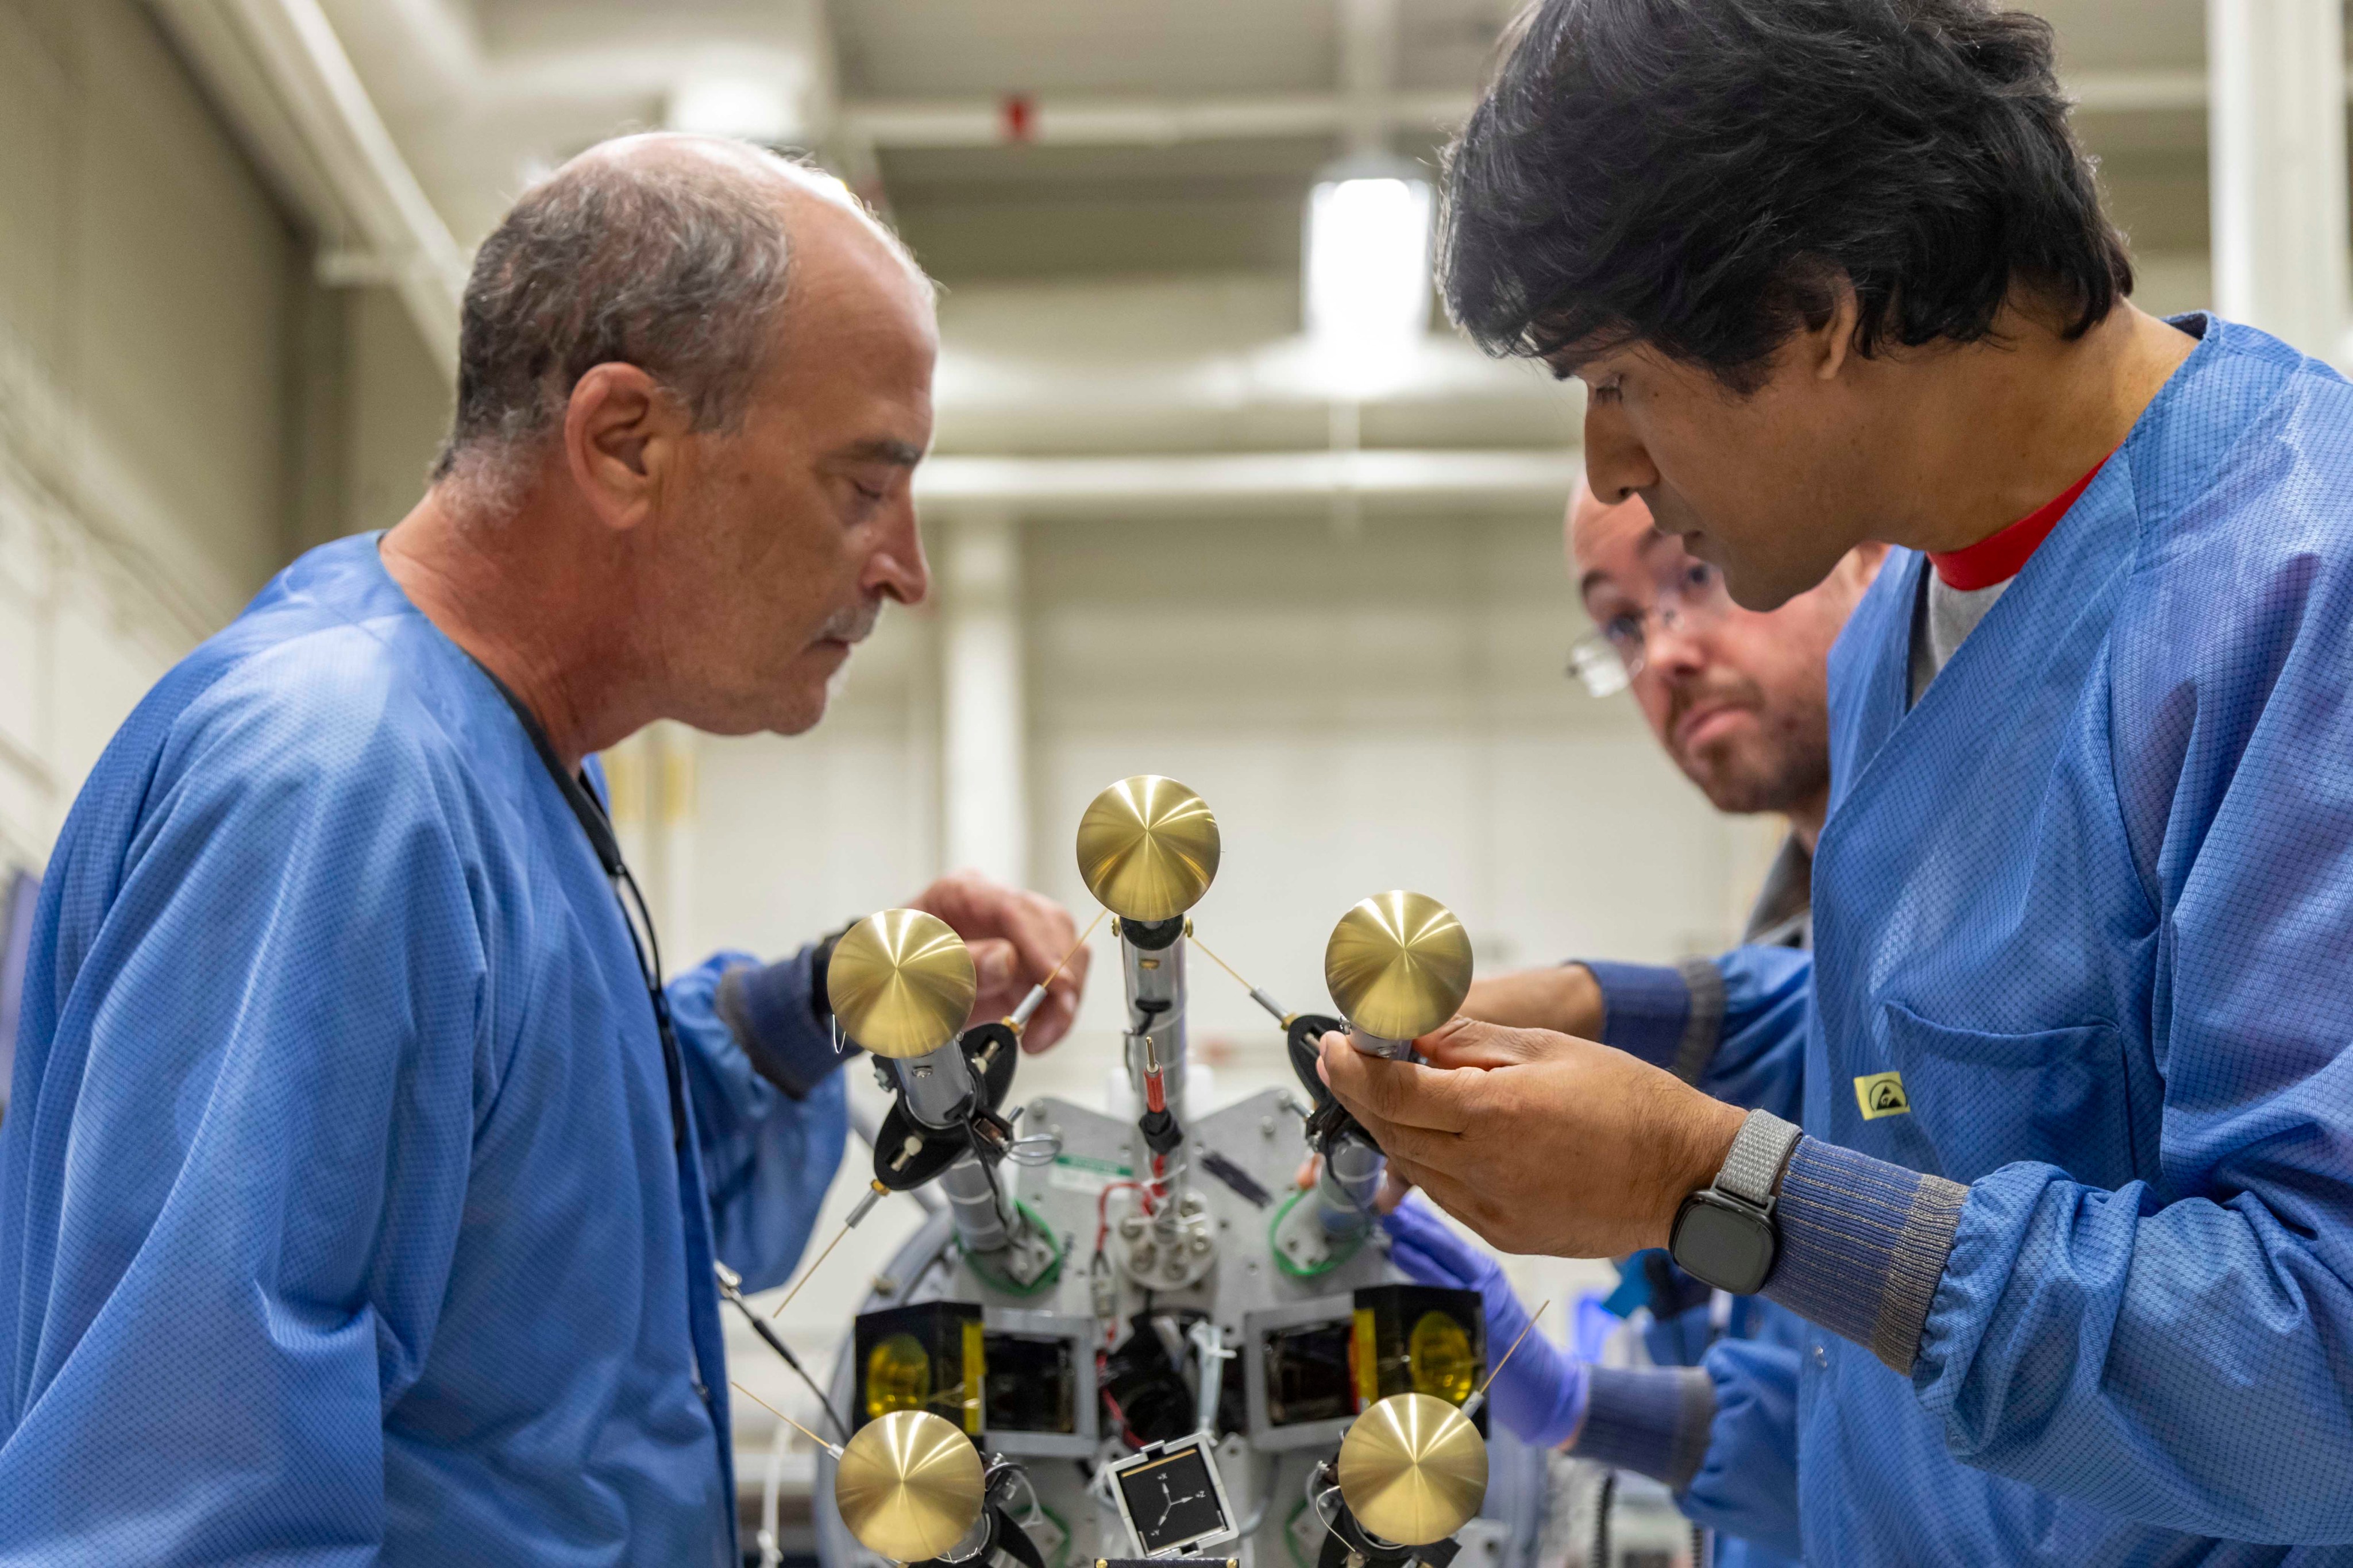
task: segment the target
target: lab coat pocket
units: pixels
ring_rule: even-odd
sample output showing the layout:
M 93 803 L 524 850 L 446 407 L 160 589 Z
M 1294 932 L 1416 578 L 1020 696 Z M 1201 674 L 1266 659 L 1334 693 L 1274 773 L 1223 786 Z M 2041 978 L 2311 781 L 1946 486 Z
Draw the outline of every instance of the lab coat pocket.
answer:
M 2132 1150 L 2127 1088 L 2120 1036 L 2112 1025 L 2098 1023 L 2021 1034 L 1998 1034 L 1938 1025 L 1892 1001 L 1883 1009 L 1893 1065 L 1901 1072 L 1912 1120 L 1936 1150 L 1943 1174 L 1967 1184 L 2007 1163 L 2029 1160 L 2058 1165 L 2087 1184 L 2113 1187 L 2131 1179 Z

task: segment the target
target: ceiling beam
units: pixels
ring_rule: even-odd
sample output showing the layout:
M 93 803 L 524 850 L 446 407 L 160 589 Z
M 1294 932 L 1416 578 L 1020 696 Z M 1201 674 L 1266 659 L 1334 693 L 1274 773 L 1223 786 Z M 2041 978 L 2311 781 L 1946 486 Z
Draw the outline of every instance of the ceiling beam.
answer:
M 427 349 L 446 374 L 455 374 L 459 303 L 468 272 L 468 259 L 413 174 L 316 0 L 150 0 L 280 189 L 294 202 L 320 243 L 325 281 L 381 280 L 396 289 Z
M 1350 105 L 1345 94 L 1305 93 L 1201 98 L 1127 98 L 1011 95 L 997 99 L 871 100 L 845 103 L 839 123 L 883 150 L 997 146 L 1027 143 L 1084 145 L 1169 145 L 1190 142 L 1336 136 L 1349 124 Z M 1475 104 L 1476 95 L 1466 90 L 1390 94 L 1379 109 L 1391 128 L 1441 131 L 1461 122 Z
M 1317 450 L 1249 454 L 1037 458 L 948 455 L 931 458 L 915 471 L 915 498 L 925 509 L 1010 510 L 1025 517 L 1099 514 L 1108 507 L 1135 513 L 1196 512 L 1249 503 L 1281 509 L 1342 499 L 1423 502 L 1460 510 L 1564 509 L 1582 473 L 1581 454 L 1574 448 Z

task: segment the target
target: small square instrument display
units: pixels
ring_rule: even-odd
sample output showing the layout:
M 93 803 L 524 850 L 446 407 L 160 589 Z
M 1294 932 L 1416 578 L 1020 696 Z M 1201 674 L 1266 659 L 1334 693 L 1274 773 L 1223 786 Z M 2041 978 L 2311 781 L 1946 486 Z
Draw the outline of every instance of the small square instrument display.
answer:
M 1193 1438 L 1147 1448 L 1114 1468 L 1114 1483 L 1122 1516 L 1143 1555 L 1154 1557 L 1170 1555 L 1187 1548 L 1229 1538 L 1233 1534 L 1224 1491 L 1205 1439 Z

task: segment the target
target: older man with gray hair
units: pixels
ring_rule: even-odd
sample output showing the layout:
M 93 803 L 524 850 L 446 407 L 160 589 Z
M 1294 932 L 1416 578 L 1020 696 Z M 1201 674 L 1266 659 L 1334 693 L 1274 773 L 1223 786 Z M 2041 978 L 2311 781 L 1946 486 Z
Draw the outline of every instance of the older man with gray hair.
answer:
M 885 601 L 917 602 L 928 588 L 908 480 L 929 439 L 936 336 L 930 286 L 889 233 L 819 175 L 730 142 L 648 136 L 596 148 L 525 197 L 482 248 L 466 299 L 457 425 L 427 494 L 395 530 L 312 551 L 159 684 L 116 735 L 76 805 L 50 862 L 26 972 L 14 1103 L 0 1135 L 0 1563 L 734 1563 L 738 1559 L 714 1260 L 765 1288 L 792 1269 L 843 1151 L 845 1103 L 823 1013 L 825 942 L 771 966 L 725 953 L 664 984 L 621 900 L 635 893 L 606 819 L 594 753 L 659 717 L 724 733 L 806 731 Z M 991 1016 L 1050 969 L 1073 933 L 1059 907 L 966 876 L 918 898 L 971 941 Z M 1050 1044 L 1074 1014 L 1082 957 L 1059 982 L 1026 1043 Z

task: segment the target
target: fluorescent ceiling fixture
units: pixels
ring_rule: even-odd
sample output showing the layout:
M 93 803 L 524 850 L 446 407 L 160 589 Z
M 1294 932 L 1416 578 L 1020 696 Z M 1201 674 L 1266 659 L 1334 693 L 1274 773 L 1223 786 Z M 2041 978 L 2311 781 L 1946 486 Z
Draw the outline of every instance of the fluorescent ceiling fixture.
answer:
M 806 132 L 797 85 L 765 77 L 724 75 L 699 77 L 681 81 L 671 90 L 665 118 L 668 130 L 737 139 L 770 146 L 797 144 Z
M 1433 195 L 1427 181 L 1400 173 L 1335 174 L 1315 184 L 1310 195 L 1306 252 L 1305 315 L 1309 335 L 1320 348 L 1345 361 L 1395 363 L 1423 336 L 1429 308 Z

